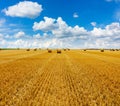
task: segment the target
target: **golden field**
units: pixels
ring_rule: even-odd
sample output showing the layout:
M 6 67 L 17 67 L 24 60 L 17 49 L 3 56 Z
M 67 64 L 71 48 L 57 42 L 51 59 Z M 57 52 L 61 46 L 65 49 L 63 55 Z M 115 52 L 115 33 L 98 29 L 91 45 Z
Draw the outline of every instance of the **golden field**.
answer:
M 55 50 L 52 51 L 52 53 L 48 53 L 47 50 L 38 50 L 36 51 L 32 50 L 28 51 L 24 50 L 1 50 L 0 53 L 0 106 L 120 106 L 120 51 L 113 51 L 105 50 L 104 52 L 100 52 L 100 50 L 89 50 L 85 51 L 79 50 L 75 50 L 65 51 L 63 49 L 61 54 L 57 54 Z

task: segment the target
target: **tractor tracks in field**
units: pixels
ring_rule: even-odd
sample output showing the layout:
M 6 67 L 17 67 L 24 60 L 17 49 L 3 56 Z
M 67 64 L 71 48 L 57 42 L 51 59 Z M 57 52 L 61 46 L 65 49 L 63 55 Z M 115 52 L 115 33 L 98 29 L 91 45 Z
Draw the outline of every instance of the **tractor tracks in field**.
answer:
M 25 99 L 26 95 L 28 99 L 29 95 L 27 95 L 31 90 L 31 89 L 34 85 L 35 83 L 36 85 L 37 78 L 41 77 L 39 76 L 43 74 L 45 70 L 43 69 L 46 67 L 50 64 L 50 61 L 53 60 L 51 59 L 55 57 L 55 55 L 52 56 L 45 60 L 47 61 L 41 66 L 43 67 L 39 67 L 37 70 L 33 70 L 27 73 L 29 74 L 25 75 L 21 80 L 21 82 L 17 82 L 12 86 L 9 88 L 8 89 L 6 92 L 1 95 L 0 94 L 0 98 L 1 96 L 0 101 L 1 99 L 0 104 L 2 106 L 3 104 L 3 106 L 5 105 L 14 106 L 18 105 L 19 106 L 19 103 L 23 103 L 21 102 L 25 101 Z
M 61 54 L 61 55 L 56 54 L 52 59 L 51 57 L 51 61 L 47 64 L 45 66 L 42 70 L 44 70 L 42 74 L 36 75 L 39 76 L 35 78 L 32 84 L 31 89 L 25 97 L 21 103 L 22 106 L 30 105 L 33 106 L 57 106 L 55 105 L 61 106 L 80 105 L 80 91 L 79 87 L 76 83 L 75 75 L 72 74 L 74 73 L 70 71 L 74 71 L 70 69 L 73 68 L 71 69 L 75 68 L 71 66 L 71 63 L 68 58 L 65 54 Z M 30 85 L 29 83 L 28 85 Z
M 4 105 L 13 106 L 80 106 L 84 105 L 85 106 L 91 104 L 89 103 L 93 103 L 93 105 L 96 105 L 97 101 L 95 101 L 96 98 L 100 99 L 99 97 L 99 93 L 101 92 L 105 95 L 106 95 L 106 91 L 109 92 L 109 90 L 104 89 L 104 92 L 100 91 L 102 87 L 102 82 L 103 80 L 104 87 L 105 83 L 104 79 L 107 78 L 106 81 L 110 82 L 106 74 L 106 76 L 102 76 L 103 72 L 100 76 L 99 70 L 100 72 L 100 69 L 96 69 L 92 64 L 88 64 L 86 61 L 85 64 L 82 64 L 82 61 L 79 59 L 83 59 L 87 56 L 84 53 L 84 57 L 77 59 L 76 57 L 81 55 L 76 52 L 71 53 L 69 52 L 65 52 L 60 54 L 52 53 L 48 53 L 41 55 L 35 55 L 31 57 L 27 57 L 19 60 L 16 64 L 18 68 L 22 68 L 19 65 L 20 62 L 23 69 L 23 71 L 25 66 L 30 67 L 29 69 L 26 69 L 28 73 L 25 74 L 18 82 L 14 82 L 13 85 L 0 95 L 0 106 L 6 106 Z M 97 59 L 97 62 L 99 62 L 99 59 Z M 111 96 L 110 92 L 109 94 L 108 92 L 109 96 Z M 18 77 L 19 75 L 19 70 L 18 72 Z M 101 64 L 104 65 L 104 62 Z M 15 70 L 13 67 L 11 68 Z M 118 92 L 117 89 L 116 92 Z
M 79 87 L 80 87 L 77 83 L 77 81 L 75 77 L 76 77 L 76 72 L 79 70 L 75 68 L 77 67 L 74 67 L 75 64 L 73 65 L 70 60 L 68 55 L 64 54 L 65 62 L 63 67 L 64 67 L 62 71 L 63 75 L 62 76 L 63 80 L 65 83 L 66 89 L 67 87 L 66 91 L 67 89 L 68 101 L 68 105 L 73 106 L 77 106 L 78 105 L 79 106 L 81 102 L 80 97 L 80 91 Z
M 53 57 L 49 65 L 44 68 L 45 71 L 43 72 L 39 78 L 38 79 L 36 84 L 35 82 L 35 87 L 31 92 L 32 94 L 30 98 L 30 102 L 29 100 L 26 104 L 29 104 L 33 106 L 45 106 L 43 105 L 47 106 L 51 106 L 60 105 L 60 106 L 65 103 L 66 103 L 67 97 L 66 99 L 67 95 L 66 93 L 67 91 L 64 87 L 66 86 L 62 78 L 62 76 L 63 72 L 62 74 L 63 62 L 62 64 L 63 60 L 61 59 L 56 59 L 60 57 L 62 57 L 56 54 L 54 58 Z
M 92 98 L 96 98 L 97 95 L 98 95 L 97 99 L 101 100 L 102 102 L 102 98 L 100 98 L 100 95 L 104 95 L 107 96 L 106 101 L 109 101 L 110 98 L 112 101 L 112 97 L 114 93 L 116 94 L 115 96 L 118 100 L 119 88 L 119 76 L 119 69 L 118 67 L 113 65 L 113 63 L 111 67 L 111 63 L 102 62 L 100 63 L 102 67 L 99 67 L 99 62 L 100 60 L 96 58 L 93 57 L 93 61 L 95 59 L 97 59 L 95 67 L 93 63 L 88 64 L 87 60 L 83 60 L 85 64 L 81 64 L 82 62 L 82 60 L 80 61 L 79 59 L 84 59 L 83 57 L 87 58 L 88 56 L 85 54 L 78 55 L 78 53 L 74 52 L 71 56 L 69 53 L 65 53 L 68 55 L 66 55 L 69 60 L 69 63 L 71 67 L 72 65 L 71 70 L 73 66 L 73 72 L 74 70 L 79 73 L 78 74 L 79 78 L 77 79 L 77 74 L 76 72 L 76 77 L 75 79 L 81 82 L 82 82 L 81 85 L 83 86 L 79 86 L 81 93 L 79 91 L 79 94 L 82 94 L 82 98 L 87 95 L 89 97 L 85 97 L 88 104 L 95 100 Z M 118 104 L 117 99 L 110 103 L 113 103 Z M 81 56 L 81 58 L 77 58 L 76 56 L 77 56 Z M 76 70 L 80 68 L 80 70 L 76 71 Z M 80 81 L 82 77 L 83 81 Z M 114 88 L 114 90 L 112 89 L 111 91 L 111 88 Z M 76 57 L 73 58 L 73 55 Z M 74 85 L 76 84 L 74 81 Z M 99 101 L 98 104 L 100 104 Z M 84 100 L 83 98 L 82 101 Z M 96 67 L 97 65 L 98 67 Z M 117 68 L 117 72 L 116 70 Z M 116 79 L 115 77 L 116 75 Z M 107 92 L 109 93 L 106 93 Z

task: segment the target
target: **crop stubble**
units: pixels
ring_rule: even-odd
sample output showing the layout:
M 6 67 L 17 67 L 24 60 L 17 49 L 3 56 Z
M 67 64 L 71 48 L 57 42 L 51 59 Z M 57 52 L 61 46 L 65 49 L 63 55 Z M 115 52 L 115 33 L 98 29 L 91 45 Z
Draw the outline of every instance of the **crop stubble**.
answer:
M 0 53 L 0 56 L 2 56 L 0 67 L 0 106 L 6 106 L 4 105 L 13 106 L 43 106 L 41 105 L 50 106 L 85 106 L 89 105 L 93 106 L 98 105 L 102 106 L 106 105 L 113 106 L 119 106 L 120 102 L 120 56 L 119 52 L 106 52 L 102 53 L 97 51 L 85 51 L 87 52 L 77 50 L 63 51 L 60 55 L 55 52 L 51 53 L 47 53 L 47 51 L 43 51 L 29 52 L 18 50 L 18 54 L 13 51 L 7 54 L 7 53 L 4 54 Z M 6 59 L 6 54 L 11 61 Z

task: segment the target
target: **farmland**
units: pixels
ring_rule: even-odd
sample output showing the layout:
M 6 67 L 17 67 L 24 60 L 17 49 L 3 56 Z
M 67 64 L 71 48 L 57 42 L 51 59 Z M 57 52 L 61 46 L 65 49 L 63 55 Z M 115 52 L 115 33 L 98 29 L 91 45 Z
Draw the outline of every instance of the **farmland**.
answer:
M 66 51 L 62 50 L 62 53 L 59 54 L 58 55 L 54 49 L 50 54 L 45 50 L 38 50 L 36 51 L 32 50 L 28 51 L 24 50 L 1 50 L 0 53 L 0 106 L 119 106 L 120 102 L 120 51 L 111 51 L 107 50 L 103 52 L 95 50 L 86 50 L 88 51 L 74 50 Z

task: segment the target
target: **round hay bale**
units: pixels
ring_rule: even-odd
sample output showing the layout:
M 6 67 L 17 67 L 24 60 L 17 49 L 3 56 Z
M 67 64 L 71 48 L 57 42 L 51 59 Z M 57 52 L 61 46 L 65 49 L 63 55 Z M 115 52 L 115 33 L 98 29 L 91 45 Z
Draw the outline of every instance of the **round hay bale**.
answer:
M 66 51 L 66 49 L 62 49 L 65 51 Z
M 26 51 L 30 51 L 30 49 L 26 49 Z
M 36 47 L 34 50 L 35 51 L 37 51 Z
M 57 50 L 57 53 L 60 54 L 61 54 L 61 50 Z
M 48 53 L 52 53 L 52 50 L 48 50 Z
M 99 50 L 102 52 L 104 52 L 104 49 Z

